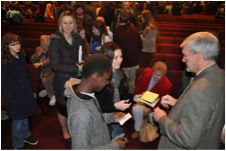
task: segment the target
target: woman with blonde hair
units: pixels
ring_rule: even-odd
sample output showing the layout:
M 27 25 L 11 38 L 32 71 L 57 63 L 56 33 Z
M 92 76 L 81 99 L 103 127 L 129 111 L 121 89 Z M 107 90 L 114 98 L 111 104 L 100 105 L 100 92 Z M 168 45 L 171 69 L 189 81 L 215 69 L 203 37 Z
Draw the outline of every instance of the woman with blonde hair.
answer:
M 143 47 L 142 51 L 145 52 L 154 53 L 156 50 L 156 42 L 158 33 L 158 29 L 155 22 L 154 18 L 152 16 L 150 11 L 148 10 L 143 10 L 141 14 L 141 20 L 144 25 L 144 29 L 142 34 L 141 35 L 141 36 Z
M 87 54 L 86 50 L 86 46 L 84 42 L 77 32 L 76 25 L 77 25 L 75 17 L 72 11 L 66 10 L 59 15 L 58 24 L 58 30 L 55 34 L 51 35 L 51 40 L 50 45 L 48 51 L 49 56 L 50 64 L 54 72 L 54 85 L 56 101 L 58 105 L 58 117 L 60 124 L 62 128 L 63 135 L 63 139 L 70 140 L 70 135 L 68 131 L 67 124 L 67 110 L 66 103 L 67 101 L 64 95 L 64 89 L 65 91 L 64 85 L 66 81 L 73 77 L 75 78 L 79 78 L 82 67 L 82 63 L 84 59 Z

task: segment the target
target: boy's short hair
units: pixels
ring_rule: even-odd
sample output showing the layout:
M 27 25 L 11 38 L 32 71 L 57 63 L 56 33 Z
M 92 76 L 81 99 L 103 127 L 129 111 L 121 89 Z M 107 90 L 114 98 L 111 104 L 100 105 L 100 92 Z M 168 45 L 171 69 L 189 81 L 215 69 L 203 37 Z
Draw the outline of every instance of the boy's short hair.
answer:
M 105 56 L 101 54 L 95 54 L 91 56 L 89 56 L 87 57 L 84 63 L 83 67 L 82 78 L 85 79 L 96 73 L 101 76 L 105 73 L 108 72 L 112 72 L 112 64 L 110 60 Z

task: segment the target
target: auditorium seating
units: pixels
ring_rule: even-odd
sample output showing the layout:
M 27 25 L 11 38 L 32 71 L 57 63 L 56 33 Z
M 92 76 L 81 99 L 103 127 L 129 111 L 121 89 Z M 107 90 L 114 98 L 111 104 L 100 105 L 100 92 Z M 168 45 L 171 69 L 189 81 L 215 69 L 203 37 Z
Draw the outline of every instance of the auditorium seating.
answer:
M 27 60 L 28 58 L 28 63 L 31 63 L 31 60 L 30 59 L 35 52 L 35 48 L 23 48 L 26 54 Z
M 140 56 L 139 60 L 143 60 L 139 62 L 141 62 L 141 67 L 143 67 L 152 66 L 155 62 L 160 61 L 165 62 L 167 65 L 169 70 L 183 70 L 184 68 L 184 63 L 182 63 L 182 56 L 183 58 L 182 54 L 166 53 L 157 53 L 159 52 L 154 53 L 151 57 L 151 54 L 149 53 L 144 53 L 140 54 Z
M 182 55 L 175 54 L 161 53 L 155 53 L 152 58 L 151 61 L 150 66 L 152 66 L 155 62 L 160 61 L 162 61 L 166 63 L 168 67 L 168 70 L 183 70 L 184 68 L 184 64 L 182 62 Z
M 181 53 L 181 49 L 182 48 L 178 47 L 178 45 L 174 44 L 166 44 L 162 43 L 164 44 L 157 44 L 157 45 L 156 49 L 158 53 L 162 53 L 177 54 L 183 54 Z
M 176 98 L 178 98 L 178 96 L 182 93 L 180 92 L 181 86 L 181 80 L 183 73 L 183 71 L 181 70 L 168 70 L 167 72 L 167 76 L 171 82 L 173 84 L 171 94 L 169 94 Z
M 36 68 L 32 65 L 34 64 L 27 64 L 28 69 L 29 77 L 31 81 L 32 87 L 33 92 L 37 94 L 39 91 L 41 87 L 40 70 L 41 72 L 40 68 Z

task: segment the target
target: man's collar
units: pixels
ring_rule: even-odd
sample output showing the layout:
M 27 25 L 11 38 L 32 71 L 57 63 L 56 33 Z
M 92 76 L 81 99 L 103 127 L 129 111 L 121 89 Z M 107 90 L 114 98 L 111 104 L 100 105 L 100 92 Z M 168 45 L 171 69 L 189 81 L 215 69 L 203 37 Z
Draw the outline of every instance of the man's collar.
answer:
M 209 67 L 215 64 L 216 63 L 212 63 L 208 65 L 196 73 L 196 77 L 197 76 L 203 71 Z

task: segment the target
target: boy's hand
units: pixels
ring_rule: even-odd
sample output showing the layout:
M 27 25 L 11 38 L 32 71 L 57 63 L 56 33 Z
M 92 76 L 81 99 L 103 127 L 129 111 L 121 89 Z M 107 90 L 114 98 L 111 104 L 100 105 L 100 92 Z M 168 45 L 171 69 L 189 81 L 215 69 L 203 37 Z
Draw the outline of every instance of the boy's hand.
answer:
M 120 119 L 124 116 L 125 116 L 125 113 L 119 112 L 113 112 L 112 115 L 113 113 L 113 118 L 115 122 L 119 122 Z

